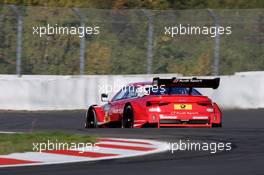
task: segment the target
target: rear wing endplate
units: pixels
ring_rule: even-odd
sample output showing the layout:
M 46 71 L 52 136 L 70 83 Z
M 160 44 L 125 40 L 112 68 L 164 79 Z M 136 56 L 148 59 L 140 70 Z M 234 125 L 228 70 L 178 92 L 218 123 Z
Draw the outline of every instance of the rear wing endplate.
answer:
M 219 86 L 220 82 L 220 78 L 209 79 L 191 78 L 178 78 L 174 77 L 170 79 L 162 79 L 158 77 L 154 77 L 156 78 L 153 78 L 153 85 L 156 86 L 162 86 L 160 85 L 166 86 L 181 87 L 198 88 L 210 88 L 217 89 Z

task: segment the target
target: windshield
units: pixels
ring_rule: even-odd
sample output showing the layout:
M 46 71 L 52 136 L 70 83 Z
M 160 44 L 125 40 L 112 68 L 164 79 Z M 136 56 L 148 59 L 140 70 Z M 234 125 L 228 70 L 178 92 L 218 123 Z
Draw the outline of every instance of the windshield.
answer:
M 153 89 L 151 88 L 146 90 L 150 92 L 150 95 L 189 95 L 189 92 L 190 88 L 186 88 L 174 87 L 165 87 L 157 89 Z M 200 93 L 195 89 L 191 89 L 191 91 L 190 95 L 201 95 L 201 93 Z

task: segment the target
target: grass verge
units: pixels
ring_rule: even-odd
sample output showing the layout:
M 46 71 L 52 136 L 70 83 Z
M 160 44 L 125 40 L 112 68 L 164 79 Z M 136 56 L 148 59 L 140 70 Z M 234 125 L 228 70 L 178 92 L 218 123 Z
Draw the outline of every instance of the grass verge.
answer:
M 12 134 L 6 133 L 0 133 L 0 155 L 2 154 L 6 154 L 18 152 L 22 152 L 33 151 L 34 145 L 32 144 L 41 143 L 48 143 L 48 141 L 54 143 L 66 143 L 70 144 L 72 143 L 76 144 L 85 143 L 95 143 L 96 141 L 96 137 L 94 136 L 90 136 L 79 134 L 72 134 L 60 132 L 43 132 L 39 133 L 16 133 Z

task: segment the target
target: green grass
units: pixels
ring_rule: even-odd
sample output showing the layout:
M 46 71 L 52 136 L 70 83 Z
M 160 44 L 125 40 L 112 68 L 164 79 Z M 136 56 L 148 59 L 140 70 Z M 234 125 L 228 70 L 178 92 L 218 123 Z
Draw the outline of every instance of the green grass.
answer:
M 96 141 L 96 137 L 94 136 L 90 136 L 78 134 L 73 134 L 58 132 L 43 132 L 39 133 L 16 133 L 12 134 L 0 133 L 0 155 L 3 154 L 7 154 L 11 153 L 20 152 L 33 151 L 33 147 L 34 149 L 33 143 L 47 143 L 49 139 L 49 141 L 55 143 L 77 143 L 75 144 L 82 143 L 95 143 Z

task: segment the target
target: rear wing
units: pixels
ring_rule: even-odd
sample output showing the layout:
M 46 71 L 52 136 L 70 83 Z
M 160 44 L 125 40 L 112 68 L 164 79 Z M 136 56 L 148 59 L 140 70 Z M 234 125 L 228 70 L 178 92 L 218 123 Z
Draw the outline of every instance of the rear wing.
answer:
M 220 82 L 220 78 L 208 79 L 192 78 L 186 79 L 188 78 L 178 78 L 174 77 L 170 79 L 162 79 L 158 77 L 154 77 L 156 78 L 153 78 L 153 85 L 156 86 L 162 86 L 160 85 L 166 86 L 181 87 L 198 88 L 210 88 L 217 89 L 219 86 Z

